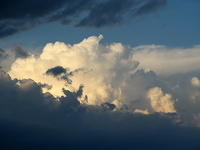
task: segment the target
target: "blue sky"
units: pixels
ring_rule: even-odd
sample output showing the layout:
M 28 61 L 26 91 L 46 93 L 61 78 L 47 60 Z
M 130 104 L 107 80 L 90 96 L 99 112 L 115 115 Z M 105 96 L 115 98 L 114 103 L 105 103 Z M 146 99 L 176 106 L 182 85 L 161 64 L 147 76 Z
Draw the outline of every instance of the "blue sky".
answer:
M 168 0 L 167 5 L 164 7 L 148 15 L 136 18 L 133 18 L 127 22 L 123 22 L 122 24 L 108 27 L 99 28 L 75 27 L 68 25 L 62 25 L 56 22 L 47 24 L 43 24 L 29 30 L 25 31 L 0 39 L 1 48 L 8 48 L 12 46 L 19 45 L 29 48 L 37 48 L 42 46 L 49 42 L 61 41 L 73 44 L 80 41 L 84 38 L 93 35 L 103 34 L 104 38 L 103 43 L 120 42 L 124 44 L 133 46 L 138 45 L 154 44 L 161 45 L 165 45 L 171 47 L 191 47 L 195 45 L 199 45 L 200 36 L 200 21 L 199 17 L 200 11 L 200 2 L 197 0 Z

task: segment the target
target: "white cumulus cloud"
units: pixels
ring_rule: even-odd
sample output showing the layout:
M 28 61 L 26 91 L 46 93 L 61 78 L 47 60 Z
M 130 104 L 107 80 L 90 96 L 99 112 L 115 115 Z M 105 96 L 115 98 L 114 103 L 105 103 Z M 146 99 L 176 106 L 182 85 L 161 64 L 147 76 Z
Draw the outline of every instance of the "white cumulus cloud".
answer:
M 148 92 L 147 97 L 149 98 L 151 106 L 152 106 L 152 108 L 155 112 L 168 113 L 175 113 L 176 111 L 175 107 L 174 106 L 174 101 L 172 100 L 172 96 L 171 94 L 167 94 L 163 93 L 162 89 L 158 87 L 153 87 L 155 88 L 151 88 Z
M 12 79 L 16 78 L 20 80 L 25 79 L 31 79 L 41 86 L 43 93 L 49 92 L 58 99 L 62 96 L 66 95 L 63 91 L 68 90 L 72 92 L 78 91 L 81 86 L 82 88 L 82 96 L 78 97 L 79 101 L 84 104 L 95 105 L 100 105 L 105 103 L 109 106 L 115 105 L 114 110 L 128 110 L 129 112 L 142 113 L 151 113 L 155 112 L 168 113 L 173 113 L 177 112 L 183 114 L 185 120 L 188 120 L 192 116 L 199 113 L 200 100 L 199 88 L 193 87 L 199 85 L 199 72 L 200 68 L 199 64 L 200 60 L 200 46 L 195 46 L 187 49 L 175 48 L 170 48 L 163 46 L 150 45 L 133 47 L 124 45 L 121 43 L 113 43 L 105 45 L 100 43 L 103 37 L 102 35 L 98 36 L 92 36 L 83 40 L 79 43 L 72 45 L 61 42 L 49 43 L 45 46 L 39 55 L 32 54 L 22 58 L 17 58 L 11 67 L 10 71 L 8 72 Z M 172 94 L 165 94 L 165 90 Z M 178 99 L 175 104 L 174 99 Z

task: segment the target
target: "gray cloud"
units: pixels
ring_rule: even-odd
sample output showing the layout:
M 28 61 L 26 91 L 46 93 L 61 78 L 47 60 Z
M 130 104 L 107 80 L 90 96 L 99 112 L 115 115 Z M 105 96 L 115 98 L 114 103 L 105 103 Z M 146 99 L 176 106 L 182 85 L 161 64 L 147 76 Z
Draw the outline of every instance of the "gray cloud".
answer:
M 22 48 L 22 47 L 18 45 L 14 47 L 13 50 L 16 58 L 25 58 L 29 57 L 29 53 Z
M 19 59 L 24 59 L 30 56 L 31 55 L 20 46 L 18 45 L 15 46 L 10 49 L 6 49 L 6 50 L 0 48 L 0 65 L 4 70 L 8 71 L 10 69 L 11 65 L 16 59 L 21 58 Z
M 41 24 L 52 22 L 59 22 L 62 24 L 67 25 L 71 23 L 76 26 L 83 27 L 101 27 L 114 25 L 119 24 L 125 20 L 131 20 L 126 18 L 131 18 L 137 16 L 145 15 L 150 13 L 165 5 L 167 0 L 122 0 L 124 1 L 116 0 L 100 0 L 102 1 L 94 0 L 56 0 L 58 1 L 50 0 L 41 1 L 37 0 L 28 2 L 24 0 L 19 1 L 3 0 L 0 7 L 1 12 L 0 17 L 0 38 L 2 38 L 22 31 L 27 30 Z

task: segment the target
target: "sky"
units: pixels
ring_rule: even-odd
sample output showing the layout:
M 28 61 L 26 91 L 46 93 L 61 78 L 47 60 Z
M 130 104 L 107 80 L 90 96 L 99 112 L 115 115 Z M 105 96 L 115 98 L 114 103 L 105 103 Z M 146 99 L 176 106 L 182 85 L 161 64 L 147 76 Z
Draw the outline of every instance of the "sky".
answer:
M 200 40 L 199 36 L 200 32 L 200 0 L 194 0 L 59 0 L 33 0 L 27 1 L 3 0 L 0 5 L 0 135 L 0 148 L 13 150 L 34 149 L 73 149 L 93 149 L 97 150 L 108 149 L 124 150 L 135 149 L 149 149 L 178 150 L 183 149 L 199 150 L 200 122 Z
M 17 33 L 11 36 L 1 38 L 0 42 L 2 48 L 8 48 L 14 45 L 18 44 L 22 45 L 26 47 L 31 47 L 35 48 L 44 46 L 46 43 L 50 42 L 61 41 L 73 44 L 78 42 L 82 40 L 83 38 L 94 35 L 103 34 L 106 38 L 102 41 L 106 43 L 113 42 L 121 42 L 127 45 L 133 45 L 150 44 L 165 45 L 173 47 L 190 47 L 199 44 L 199 35 L 200 31 L 199 27 L 200 25 L 199 16 L 200 12 L 199 7 L 199 0 L 168 0 L 163 8 L 154 12 L 140 17 L 136 17 L 132 19 L 127 19 L 126 22 L 122 22 L 120 25 L 104 26 L 100 28 L 89 27 L 85 26 L 81 27 L 75 27 L 72 25 L 63 25 L 56 21 L 48 23 L 41 24 L 35 27 L 28 30 Z

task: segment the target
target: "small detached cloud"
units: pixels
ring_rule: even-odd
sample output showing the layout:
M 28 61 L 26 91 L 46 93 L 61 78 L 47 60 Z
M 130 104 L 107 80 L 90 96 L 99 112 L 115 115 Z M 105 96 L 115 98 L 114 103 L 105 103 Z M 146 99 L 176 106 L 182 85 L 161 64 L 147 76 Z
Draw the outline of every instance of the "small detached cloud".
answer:
M 85 69 L 77 69 L 73 71 L 69 71 L 69 69 L 65 68 L 64 68 L 61 66 L 57 66 L 52 68 L 51 68 L 47 70 L 45 74 L 48 75 L 50 75 L 58 79 L 58 80 L 62 80 L 66 81 L 66 84 L 72 84 L 72 80 L 69 78 L 71 77 L 75 75 L 75 74 L 80 72 L 84 70 Z
M 65 74 L 66 73 L 66 69 L 61 66 L 57 66 L 55 67 L 54 67 L 50 69 L 49 68 L 46 72 L 46 74 L 50 75 L 57 76 L 61 74 Z

